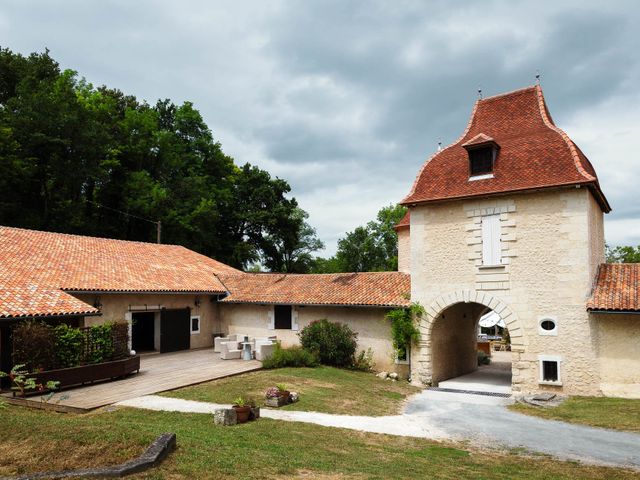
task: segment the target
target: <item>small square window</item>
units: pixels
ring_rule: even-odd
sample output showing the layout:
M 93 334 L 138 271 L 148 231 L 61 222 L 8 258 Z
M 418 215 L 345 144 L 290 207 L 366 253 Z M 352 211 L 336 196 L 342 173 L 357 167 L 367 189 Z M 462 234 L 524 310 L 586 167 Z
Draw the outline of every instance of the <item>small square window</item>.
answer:
M 199 334 L 200 332 L 200 316 L 192 316 L 191 319 L 191 334 Z
M 561 358 L 557 356 L 540 355 L 539 358 L 540 373 L 539 382 L 541 384 L 558 385 L 562 385 L 561 378 Z
M 469 150 L 470 172 L 470 176 L 483 175 L 489 174 L 493 172 L 493 165 L 494 149 L 490 147 L 488 148 L 480 148 Z
M 399 348 L 396 350 L 396 354 L 395 363 L 398 364 L 407 364 L 409 363 L 410 355 L 410 349 L 409 345 L 404 347 Z
M 546 382 L 557 382 L 559 377 L 558 362 L 554 361 L 542 361 L 542 380 Z
M 274 305 L 274 329 L 292 329 L 292 305 Z

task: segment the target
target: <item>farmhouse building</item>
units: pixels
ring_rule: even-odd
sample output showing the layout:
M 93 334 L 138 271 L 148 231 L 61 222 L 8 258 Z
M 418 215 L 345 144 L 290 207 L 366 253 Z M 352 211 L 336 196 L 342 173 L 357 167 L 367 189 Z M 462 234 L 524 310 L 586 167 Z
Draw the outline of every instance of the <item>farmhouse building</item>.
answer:
M 522 393 L 546 390 L 566 394 L 640 397 L 640 265 L 605 264 L 603 216 L 611 210 L 591 163 L 570 138 L 553 123 L 539 85 L 477 101 L 462 137 L 426 161 L 403 203 L 409 212 L 397 226 L 399 272 L 385 272 L 308 275 L 245 273 L 179 246 L 151 244 L 0 227 L 0 371 L 11 366 L 11 325 L 32 317 L 84 326 L 111 320 L 126 320 L 131 326 L 133 350 L 165 352 L 212 346 L 214 334 L 277 335 L 284 345 L 297 344 L 297 330 L 320 318 L 347 323 L 358 333 L 359 348 L 372 350 L 377 369 L 395 370 L 421 385 L 430 385 L 477 370 L 478 323 L 481 316 L 494 311 L 506 325 L 511 341 L 512 391 Z M 407 307 L 416 301 L 427 309 L 419 324 L 421 338 L 405 358 L 398 359 L 392 345 L 390 323 L 384 316 L 390 309 Z

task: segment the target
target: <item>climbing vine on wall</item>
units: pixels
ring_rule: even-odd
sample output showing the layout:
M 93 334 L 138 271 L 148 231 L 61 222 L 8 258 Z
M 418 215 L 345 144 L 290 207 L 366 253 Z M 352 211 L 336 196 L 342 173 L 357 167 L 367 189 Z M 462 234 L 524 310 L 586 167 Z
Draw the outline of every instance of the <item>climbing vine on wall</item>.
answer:
M 419 319 L 425 312 L 424 308 L 417 302 L 412 304 L 407 308 L 402 308 L 391 310 L 386 314 L 386 318 L 391 321 L 391 330 L 393 346 L 398 353 L 398 357 L 401 358 L 407 352 L 408 348 L 412 343 L 417 343 L 420 339 L 420 332 L 417 326 Z

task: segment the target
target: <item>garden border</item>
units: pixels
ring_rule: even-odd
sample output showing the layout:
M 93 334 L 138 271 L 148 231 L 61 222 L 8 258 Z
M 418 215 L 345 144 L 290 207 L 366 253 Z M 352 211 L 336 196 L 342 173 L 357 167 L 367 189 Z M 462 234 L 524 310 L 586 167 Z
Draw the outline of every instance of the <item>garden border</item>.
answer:
M 83 477 L 100 477 L 107 478 L 120 477 L 144 471 L 156 466 L 176 447 L 176 433 L 164 433 L 157 438 L 147 449 L 144 453 L 134 459 L 119 465 L 97 468 L 73 470 L 58 472 L 46 472 L 7 477 L 2 477 L 0 480 L 35 480 L 53 478 L 59 479 Z

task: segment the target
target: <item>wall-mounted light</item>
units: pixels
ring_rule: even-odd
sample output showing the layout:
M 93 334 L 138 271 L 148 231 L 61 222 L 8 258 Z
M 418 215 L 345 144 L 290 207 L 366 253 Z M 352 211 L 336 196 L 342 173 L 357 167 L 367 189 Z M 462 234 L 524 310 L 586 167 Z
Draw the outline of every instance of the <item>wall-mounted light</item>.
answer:
M 200 298 L 199 297 L 195 297 L 195 299 L 194 304 L 196 308 L 200 306 L 201 302 Z
M 95 297 L 93 306 L 97 309 L 100 310 L 102 307 L 103 306 L 100 300 L 100 299 L 99 295 L 98 297 Z

